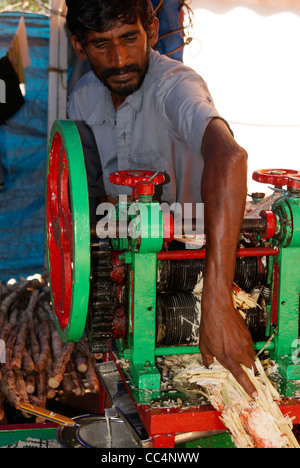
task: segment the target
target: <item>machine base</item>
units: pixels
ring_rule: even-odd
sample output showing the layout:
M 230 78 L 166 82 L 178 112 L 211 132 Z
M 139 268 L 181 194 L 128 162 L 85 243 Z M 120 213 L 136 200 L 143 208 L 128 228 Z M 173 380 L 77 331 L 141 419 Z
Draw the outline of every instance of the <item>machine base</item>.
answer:
M 138 403 L 142 396 L 138 394 L 142 392 L 145 399 L 145 391 L 138 391 L 132 387 L 126 375 L 119 365 L 116 357 L 112 352 L 110 356 L 111 361 L 100 363 L 95 366 L 100 379 L 111 401 L 113 407 L 117 410 L 118 414 L 126 423 L 139 443 L 145 448 L 174 448 L 184 433 L 190 444 L 194 440 L 210 435 L 229 434 L 220 419 L 220 413 L 205 401 L 197 404 L 192 400 L 185 398 L 180 405 L 175 406 L 173 402 L 177 399 L 178 395 L 173 395 L 172 401 L 167 399 L 167 394 L 159 393 L 156 397 L 160 399 L 161 405 L 150 396 L 148 390 L 149 403 Z M 300 398 L 286 398 L 279 403 L 283 414 L 294 418 L 294 424 L 300 424 Z M 282 378 L 278 377 L 277 385 L 282 385 Z M 297 385 L 294 381 L 294 391 Z M 228 437 L 225 443 L 228 447 Z

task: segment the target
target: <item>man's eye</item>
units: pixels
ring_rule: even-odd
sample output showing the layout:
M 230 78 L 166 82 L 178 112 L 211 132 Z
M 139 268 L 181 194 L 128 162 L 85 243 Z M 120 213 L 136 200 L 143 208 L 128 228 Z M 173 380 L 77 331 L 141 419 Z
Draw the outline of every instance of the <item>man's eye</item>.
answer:
M 96 49 L 104 49 L 102 50 L 106 49 L 107 45 L 107 43 L 105 42 L 94 42 L 93 44 Z
M 136 36 L 132 36 L 128 37 L 124 39 L 127 44 L 132 44 L 136 42 L 137 38 Z

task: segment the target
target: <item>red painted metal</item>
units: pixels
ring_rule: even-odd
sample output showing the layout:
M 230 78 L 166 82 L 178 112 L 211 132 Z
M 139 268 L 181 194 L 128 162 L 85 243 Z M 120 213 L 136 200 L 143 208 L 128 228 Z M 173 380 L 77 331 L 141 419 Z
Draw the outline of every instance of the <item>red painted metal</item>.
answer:
M 183 250 L 181 251 L 162 251 L 157 254 L 157 260 L 166 260 L 187 259 L 201 259 L 205 258 L 205 250 Z M 274 248 L 269 247 L 267 248 L 245 248 L 237 250 L 237 257 L 250 257 L 277 256 L 278 254 L 278 250 Z
M 69 175 L 67 159 L 60 134 L 56 133 L 53 139 L 50 156 L 47 182 L 48 186 L 48 193 L 51 193 L 51 197 L 47 197 L 47 205 L 46 205 L 48 224 L 48 244 L 49 260 L 52 267 L 50 273 L 53 304 L 58 321 L 62 330 L 64 330 L 68 324 L 70 312 L 72 295 L 72 272 L 73 244 L 72 216 L 69 204 L 68 191 L 68 183 Z
M 125 266 L 124 261 L 119 259 L 121 252 L 119 251 L 113 251 L 112 254 L 112 270 L 110 274 L 110 276 L 113 282 L 119 285 L 123 283 L 125 272 Z
M 109 178 L 111 183 L 118 185 L 125 185 L 131 187 L 136 187 L 139 182 L 148 182 L 151 178 L 151 183 L 155 185 L 160 184 L 164 182 L 165 178 L 164 174 L 162 173 L 155 175 L 156 173 L 152 171 L 142 171 L 138 170 L 134 171 L 135 170 L 129 171 L 117 171 L 110 174 Z
M 163 213 L 163 239 L 164 243 L 168 243 L 172 241 L 174 238 L 174 220 L 173 216 L 169 213 Z
M 160 184 L 161 184 L 165 181 L 165 177 L 163 173 L 158 173 L 151 171 L 131 170 L 117 171 L 110 174 L 109 178 L 111 183 L 118 185 L 127 186 L 132 187 L 133 191 L 133 199 L 136 199 L 140 196 L 152 196 L 154 193 L 154 186 Z
M 273 238 L 275 236 L 277 224 L 275 213 L 269 210 L 264 210 L 260 212 L 260 216 L 264 218 L 266 221 L 266 227 L 265 232 L 261 233 L 263 234 L 261 235 L 267 239 Z
M 296 190 L 300 190 L 300 174 L 296 174 L 288 178 L 287 186 L 288 188 L 292 188 Z
M 124 307 L 122 304 L 119 304 L 114 311 L 113 316 L 112 328 L 113 330 L 113 339 L 121 339 L 125 337 L 126 335 L 126 315 Z
M 283 169 L 264 169 L 262 170 L 258 170 L 253 173 L 252 178 L 256 181 L 262 183 L 267 183 L 271 185 L 282 186 L 287 185 L 289 177 L 292 177 L 300 174 L 299 170 Z
M 159 449 L 162 448 L 174 448 L 175 442 L 175 434 L 167 434 L 163 435 L 156 436 L 152 439 L 153 441 L 153 448 Z

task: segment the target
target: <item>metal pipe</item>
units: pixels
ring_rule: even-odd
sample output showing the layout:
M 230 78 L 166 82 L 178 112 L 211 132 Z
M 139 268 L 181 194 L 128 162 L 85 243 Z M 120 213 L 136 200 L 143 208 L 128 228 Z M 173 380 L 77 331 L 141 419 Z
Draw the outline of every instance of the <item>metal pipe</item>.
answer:
M 179 250 L 177 251 L 162 251 L 157 254 L 157 261 L 166 260 L 192 259 L 205 259 L 205 250 Z M 276 248 L 267 247 L 265 248 L 245 248 L 237 250 L 237 257 L 254 257 L 273 256 L 277 256 L 279 252 Z

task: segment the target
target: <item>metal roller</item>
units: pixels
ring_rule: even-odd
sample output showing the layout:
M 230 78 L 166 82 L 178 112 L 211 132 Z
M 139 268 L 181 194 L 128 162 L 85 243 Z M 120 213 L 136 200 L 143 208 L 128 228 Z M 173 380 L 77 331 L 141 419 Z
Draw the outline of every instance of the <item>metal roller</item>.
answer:
M 167 293 L 158 295 L 157 300 L 157 345 L 165 346 L 176 345 L 182 345 L 186 344 L 191 345 L 197 345 L 199 340 L 200 308 L 200 304 L 195 295 L 191 293 L 182 293 Z

